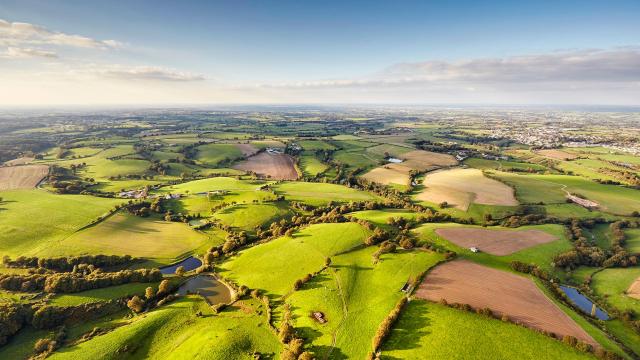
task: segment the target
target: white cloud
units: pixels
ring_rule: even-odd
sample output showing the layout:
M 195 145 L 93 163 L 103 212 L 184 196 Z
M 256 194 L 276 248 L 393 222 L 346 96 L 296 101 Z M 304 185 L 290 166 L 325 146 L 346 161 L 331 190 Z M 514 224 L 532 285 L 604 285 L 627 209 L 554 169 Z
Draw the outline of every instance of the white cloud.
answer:
M 206 79 L 203 75 L 186 72 L 168 68 L 151 66 L 133 66 L 133 67 L 121 65 L 107 65 L 92 64 L 69 71 L 71 75 L 80 74 L 93 75 L 109 79 L 135 81 L 159 81 L 184 82 L 201 81 Z
M 20 22 L 11 22 L 0 19 L 0 45 L 5 46 L 36 45 L 51 45 L 66 46 L 84 48 L 94 48 L 103 49 L 116 48 L 122 46 L 122 43 L 112 40 L 97 40 L 85 36 L 65 33 L 50 30 L 38 25 Z
M 0 58 L 11 59 L 37 58 L 57 58 L 57 54 L 55 52 L 43 50 L 28 48 L 8 47 L 6 52 L 0 52 Z

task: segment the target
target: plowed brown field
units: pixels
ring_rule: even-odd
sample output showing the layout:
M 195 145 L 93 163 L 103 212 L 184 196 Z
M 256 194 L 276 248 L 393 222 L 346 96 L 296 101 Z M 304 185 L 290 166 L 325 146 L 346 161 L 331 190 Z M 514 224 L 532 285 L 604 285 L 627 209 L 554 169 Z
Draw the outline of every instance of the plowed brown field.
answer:
M 295 167 L 294 159 L 290 155 L 284 154 L 270 154 L 266 152 L 262 152 L 254 156 L 252 156 L 236 165 L 232 168 L 245 171 L 252 171 L 259 175 L 279 180 L 294 180 L 298 178 L 298 174 Z
M 34 188 L 48 173 L 48 166 L 44 165 L 26 165 L 24 166 L 20 166 L 0 167 L 0 190 L 27 189 Z
M 520 322 L 524 325 L 535 329 L 549 331 L 557 335 L 569 335 L 598 347 L 594 339 L 588 334 L 541 291 L 532 280 L 518 275 L 480 265 L 464 260 L 455 260 L 436 267 L 426 276 L 416 293 L 418 297 L 433 301 L 439 301 L 443 299 L 450 303 L 456 303 L 467 304 L 476 309 L 488 307 L 495 313 L 501 315 L 506 314 L 511 320 Z
M 527 230 L 497 230 L 469 227 L 462 227 L 458 228 L 443 228 L 435 230 L 436 234 L 457 245 L 464 248 L 476 247 L 482 251 L 493 255 L 504 256 L 534 246 L 554 241 L 557 237 L 543 231 L 531 229 Z

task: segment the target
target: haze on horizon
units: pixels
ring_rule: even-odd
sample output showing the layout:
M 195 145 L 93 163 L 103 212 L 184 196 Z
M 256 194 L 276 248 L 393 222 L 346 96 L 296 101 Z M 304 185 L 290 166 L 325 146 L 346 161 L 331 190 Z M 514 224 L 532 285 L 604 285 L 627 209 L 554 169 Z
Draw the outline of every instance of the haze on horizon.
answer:
M 0 106 L 151 104 L 315 104 L 330 103 L 439 104 L 525 104 L 640 105 L 640 2 L 634 0 L 590 1 L 483 2 L 463 1 L 408 1 L 399 3 L 359 1 L 229 1 L 125 1 L 91 2 L 72 0 L 1 0 L 0 5 Z

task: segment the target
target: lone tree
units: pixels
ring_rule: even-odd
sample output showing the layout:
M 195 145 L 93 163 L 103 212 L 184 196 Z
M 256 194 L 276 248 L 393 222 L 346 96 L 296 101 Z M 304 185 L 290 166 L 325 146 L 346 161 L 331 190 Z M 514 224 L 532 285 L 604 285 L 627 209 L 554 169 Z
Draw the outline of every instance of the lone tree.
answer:
M 167 294 L 170 290 L 170 283 L 169 281 L 165 279 L 164 281 L 163 279 L 159 285 L 158 294 Z
M 151 287 L 147 287 L 145 290 L 145 297 L 147 300 L 152 298 L 155 294 L 153 288 Z
M 185 270 L 183 266 L 180 266 L 176 268 L 175 273 L 176 275 L 181 277 L 184 276 L 185 272 Z
M 127 302 L 127 306 L 133 311 L 137 313 L 143 312 L 142 311 L 144 307 L 144 301 L 138 297 L 137 295 L 133 297 Z

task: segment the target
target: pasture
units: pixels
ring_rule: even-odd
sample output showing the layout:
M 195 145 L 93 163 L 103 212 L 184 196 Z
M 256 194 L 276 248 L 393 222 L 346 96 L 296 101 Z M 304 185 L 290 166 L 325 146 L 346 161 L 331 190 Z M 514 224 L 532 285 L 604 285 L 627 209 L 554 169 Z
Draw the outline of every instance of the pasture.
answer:
M 137 316 L 125 324 L 103 335 L 95 337 L 88 341 L 56 351 L 50 359 L 111 359 L 134 358 L 167 359 L 202 358 L 212 359 L 249 358 L 254 351 L 268 356 L 277 357 L 282 348 L 277 338 L 269 329 L 263 316 L 257 315 L 257 311 L 264 312 L 263 306 L 258 302 L 246 300 L 216 315 L 202 298 L 195 296 L 188 296 L 145 314 Z M 197 316 L 198 312 L 204 316 Z
M 207 144 L 197 147 L 197 151 L 196 160 L 201 164 L 210 167 L 217 167 L 221 164 L 227 164 L 235 160 L 243 158 L 243 151 L 237 146 L 233 144 Z
M 558 149 L 542 149 L 544 150 L 540 150 L 536 151 L 537 154 L 556 160 L 569 160 L 574 159 L 577 157 L 575 154 Z
M 379 325 L 404 294 L 400 290 L 409 279 L 414 278 L 443 259 L 441 254 L 422 251 L 402 251 L 395 254 L 384 254 L 378 263 L 372 264 L 372 255 L 377 249 L 373 247 L 367 247 L 332 257 L 332 263 L 329 268 L 287 298 L 293 309 L 295 327 L 301 329 L 304 336 L 312 339 L 311 346 L 318 358 L 336 358 L 363 359 L 371 349 L 371 341 Z M 308 315 L 313 311 L 319 311 L 326 315 L 327 323 L 321 325 Z
M 621 310 L 633 310 L 640 313 L 640 268 L 613 268 L 605 269 L 594 274 L 590 286 L 598 297 L 602 298 L 605 302 Z
M 124 201 L 120 199 L 101 198 L 82 195 L 56 195 L 43 190 L 16 190 L 0 192 L 2 199 L 0 203 L 0 254 L 14 257 L 21 255 L 33 255 L 51 248 L 64 238 L 108 212 Z
M 233 166 L 234 169 L 255 173 L 266 178 L 278 180 L 293 180 L 297 179 L 299 175 L 296 169 L 294 158 L 287 154 L 271 154 L 266 152 L 262 152 L 243 161 Z
M 517 325 L 475 314 L 420 300 L 415 300 L 408 303 L 383 346 L 381 359 L 498 359 L 523 359 L 536 360 L 575 359 L 594 359 L 590 355 L 580 352 L 544 335 Z
M 218 220 L 224 224 L 230 226 L 236 230 L 242 230 L 251 232 L 255 231 L 256 227 L 264 225 L 277 221 L 290 213 L 285 204 L 269 203 L 263 204 L 240 204 L 220 210 L 213 214 L 213 218 Z
M 24 165 L 18 166 L 0 167 L 0 191 L 8 190 L 27 189 L 31 189 L 37 186 L 40 182 L 49 172 L 49 167 L 45 165 Z
M 305 176 L 316 176 L 326 171 L 329 167 L 327 164 L 323 163 L 317 158 L 313 155 L 309 155 L 305 154 L 300 157 L 300 167 L 302 171 Z
M 531 279 L 510 273 L 490 268 L 465 260 L 456 260 L 440 265 L 429 272 L 416 292 L 417 297 L 436 302 L 444 299 L 450 303 L 456 303 L 467 304 L 476 309 L 489 308 L 495 313 L 508 316 L 512 320 L 518 321 L 529 327 L 540 330 L 548 331 L 561 335 L 569 335 L 596 346 L 596 341 L 583 329 L 577 324 L 541 291 Z
M 513 189 L 506 185 L 496 180 L 485 177 L 481 171 L 476 169 L 451 169 L 429 173 L 424 177 L 423 184 L 424 189 L 415 196 L 416 200 L 424 201 L 436 204 L 446 202 L 450 205 L 459 209 L 466 211 L 472 203 L 488 205 L 505 206 L 513 206 L 518 205 Z
M 335 184 L 325 183 L 293 182 L 286 182 L 272 186 L 276 193 L 285 196 L 286 200 L 303 202 L 311 205 L 318 206 L 325 205 L 331 202 L 337 203 L 355 201 L 372 201 L 379 200 L 379 197 L 370 193 Z
M 198 250 L 204 251 L 210 244 L 206 235 L 191 229 L 186 224 L 174 222 L 168 222 L 150 217 L 144 218 L 124 213 L 116 213 L 102 222 L 75 233 L 59 242 L 55 247 L 43 249 L 37 255 L 50 257 L 57 256 L 91 254 L 124 255 L 146 258 L 152 260 L 157 264 L 170 264 Z
M 240 251 L 237 255 L 221 265 L 221 271 L 222 275 L 249 287 L 266 290 L 271 295 L 284 295 L 291 291 L 294 282 L 308 273 L 312 273 L 322 268 L 326 258 L 344 252 L 362 244 L 370 232 L 356 223 L 340 223 L 338 224 L 318 224 L 307 227 L 289 237 L 284 237 Z

